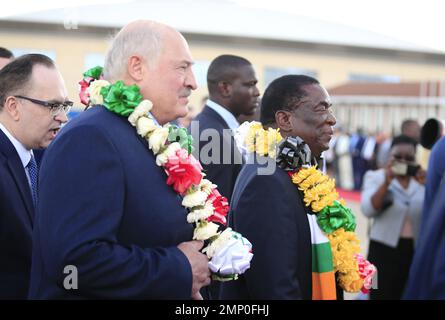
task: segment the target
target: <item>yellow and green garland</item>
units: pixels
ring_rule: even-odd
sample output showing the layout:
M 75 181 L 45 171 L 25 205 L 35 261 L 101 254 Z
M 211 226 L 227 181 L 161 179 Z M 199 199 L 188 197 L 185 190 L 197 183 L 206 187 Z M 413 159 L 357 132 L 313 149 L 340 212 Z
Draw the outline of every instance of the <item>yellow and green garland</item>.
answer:
M 336 272 L 341 288 L 348 292 L 356 292 L 361 291 L 367 293 L 372 285 L 372 277 L 376 272 L 376 268 L 360 254 L 360 246 L 359 241 L 354 231 L 356 226 L 355 218 L 350 209 L 346 207 L 343 199 L 339 199 L 339 195 L 335 187 L 335 181 L 309 164 L 294 166 L 300 162 L 287 159 L 288 163 L 286 169 L 292 181 L 304 195 L 304 202 L 316 215 L 316 226 L 311 226 L 313 262 L 313 299 L 335 299 L 335 289 L 334 276 Z M 246 122 L 240 126 L 239 132 L 244 136 L 244 146 L 248 152 L 255 152 L 260 155 L 275 158 L 279 163 L 281 155 L 279 146 L 284 144 L 278 130 L 270 128 L 265 131 L 259 122 Z M 298 156 L 298 150 L 295 150 L 294 155 Z M 309 222 L 311 223 L 310 215 L 308 215 Z

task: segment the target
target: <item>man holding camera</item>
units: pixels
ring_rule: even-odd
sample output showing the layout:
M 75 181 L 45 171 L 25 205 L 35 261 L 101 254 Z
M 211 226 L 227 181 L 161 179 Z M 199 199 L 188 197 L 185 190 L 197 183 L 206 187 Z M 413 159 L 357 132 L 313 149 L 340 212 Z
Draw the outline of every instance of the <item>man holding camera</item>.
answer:
M 362 212 L 368 217 L 374 219 L 370 234 L 370 241 L 368 259 L 374 263 L 378 270 L 378 290 L 371 291 L 370 300 L 393 299 L 400 299 L 407 280 L 414 251 L 414 243 L 418 235 L 420 226 L 422 209 L 425 192 L 424 186 L 426 173 L 415 161 L 417 141 L 407 136 L 401 135 L 393 139 L 390 151 L 390 158 L 386 167 L 382 169 L 367 172 L 364 178 L 361 206 Z

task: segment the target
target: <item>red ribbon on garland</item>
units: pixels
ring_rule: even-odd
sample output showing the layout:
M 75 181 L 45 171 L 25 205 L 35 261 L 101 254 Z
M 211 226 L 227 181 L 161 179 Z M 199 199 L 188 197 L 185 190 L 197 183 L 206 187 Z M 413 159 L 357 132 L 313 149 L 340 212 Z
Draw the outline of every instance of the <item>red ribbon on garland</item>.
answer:
M 168 158 L 168 162 L 165 164 L 164 169 L 168 176 L 167 183 L 169 185 L 173 185 L 173 189 L 177 192 L 183 195 L 186 191 L 192 184 L 197 186 L 201 182 L 202 176 L 201 172 L 203 169 L 201 165 L 197 159 L 193 157 L 193 155 L 189 155 L 185 149 L 180 149 L 173 155 Z

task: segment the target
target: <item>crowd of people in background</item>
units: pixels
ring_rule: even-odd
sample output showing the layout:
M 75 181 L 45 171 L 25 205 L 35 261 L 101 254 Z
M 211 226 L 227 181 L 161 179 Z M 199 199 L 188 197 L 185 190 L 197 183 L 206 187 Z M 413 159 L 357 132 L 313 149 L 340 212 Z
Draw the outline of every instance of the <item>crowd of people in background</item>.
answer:
M 338 125 L 335 129 L 335 134 L 331 142 L 330 148 L 324 155 L 326 160 L 328 173 L 335 178 L 338 186 L 343 189 L 360 191 L 362 187 L 365 173 L 369 170 L 375 170 L 386 166 L 390 157 L 390 149 L 393 137 L 385 132 L 371 133 L 367 133 L 361 128 L 354 132 L 350 132 Z M 416 119 L 405 119 L 397 133 L 413 138 L 419 145 L 421 132 L 421 126 Z M 429 151 L 420 145 L 416 152 L 416 160 L 423 168 L 427 168 Z

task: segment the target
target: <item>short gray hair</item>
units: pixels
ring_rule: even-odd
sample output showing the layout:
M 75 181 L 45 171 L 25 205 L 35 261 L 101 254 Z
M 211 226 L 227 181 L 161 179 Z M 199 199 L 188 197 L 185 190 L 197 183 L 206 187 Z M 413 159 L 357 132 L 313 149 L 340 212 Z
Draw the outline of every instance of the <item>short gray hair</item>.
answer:
M 132 55 L 139 55 L 147 60 L 147 64 L 151 67 L 156 63 L 162 50 L 162 38 L 161 29 L 155 24 L 145 24 L 129 30 L 123 29 L 117 33 L 109 49 L 105 59 L 104 72 L 104 78 L 110 81 L 115 81 L 121 79 L 125 74 L 127 66 L 128 60 Z

